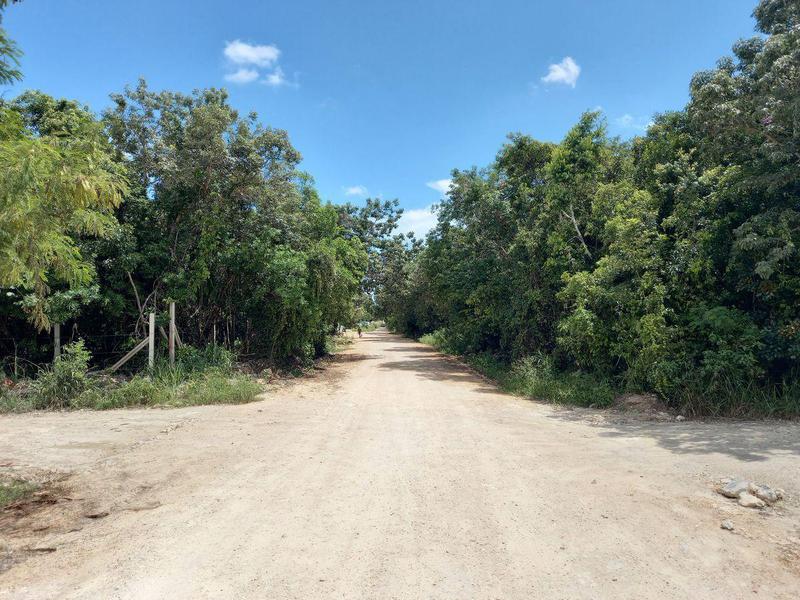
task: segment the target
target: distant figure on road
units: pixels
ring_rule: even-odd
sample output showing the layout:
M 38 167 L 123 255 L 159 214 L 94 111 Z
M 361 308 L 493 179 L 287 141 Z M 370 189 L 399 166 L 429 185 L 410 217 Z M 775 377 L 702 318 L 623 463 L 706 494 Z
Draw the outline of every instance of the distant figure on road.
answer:
M 362 329 L 360 325 L 358 325 L 357 328 L 358 337 L 361 338 L 362 336 Z

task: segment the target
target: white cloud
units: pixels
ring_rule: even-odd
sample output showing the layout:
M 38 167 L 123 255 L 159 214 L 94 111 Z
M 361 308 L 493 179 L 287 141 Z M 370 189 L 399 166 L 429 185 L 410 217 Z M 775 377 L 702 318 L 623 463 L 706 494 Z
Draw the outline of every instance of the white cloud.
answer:
M 438 192 L 442 195 L 446 195 L 449 191 L 452 185 L 452 179 L 442 179 L 440 180 L 432 181 L 426 183 L 426 186 Z
M 274 45 L 258 45 L 250 44 L 237 40 L 226 43 L 223 53 L 228 61 L 229 67 L 237 69 L 224 76 L 226 81 L 239 84 L 245 84 L 260 80 L 263 84 L 273 87 L 279 87 L 285 85 L 297 87 L 296 81 L 293 85 L 287 79 L 282 68 L 277 64 L 282 52 Z
M 633 130 L 642 132 L 646 131 L 652 122 L 649 118 L 641 117 L 636 117 L 627 113 L 613 121 L 616 125 L 623 129 L 629 130 Z
M 567 56 L 559 63 L 549 65 L 548 74 L 540 79 L 545 83 L 555 83 L 568 85 L 574 88 L 581 72 L 581 68 L 571 57 Z
M 367 187 L 360 185 L 354 185 L 356 186 L 351 186 L 343 188 L 346 196 L 359 196 L 363 197 L 367 196 L 368 192 Z
M 417 238 L 422 238 L 432 229 L 437 225 L 437 218 L 432 205 L 418 209 L 404 210 L 398 224 L 398 233 L 405 233 L 413 232 Z
M 277 62 L 281 52 L 275 45 L 253 45 L 237 40 L 227 43 L 224 50 L 224 54 L 233 64 L 248 65 L 254 65 L 260 67 L 270 67 Z
M 285 77 L 283 70 L 278 65 L 273 72 L 269 74 L 263 79 L 263 83 L 270 86 L 274 87 L 278 87 L 284 85 L 288 83 Z
M 244 84 L 249 83 L 258 79 L 259 75 L 258 71 L 254 69 L 241 68 L 236 71 L 225 75 L 225 80 L 234 83 Z

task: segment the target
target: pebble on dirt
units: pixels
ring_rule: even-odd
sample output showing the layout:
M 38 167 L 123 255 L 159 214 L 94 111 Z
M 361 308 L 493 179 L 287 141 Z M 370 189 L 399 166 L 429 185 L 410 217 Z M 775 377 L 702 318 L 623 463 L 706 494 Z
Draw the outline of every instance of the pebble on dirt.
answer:
M 733 531 L 735 528 L 733 522 L 730 520 L 723 520 L 720 526 L 721 528 L 729 531 Z
M 765 507 L 766 503 L 762 500 L 753 495 L 748 492 L 744 492 L 739 496 L 738 503 L 740 505 L 747 508 L 756 508 L 760 509 Z
M 774 490 L 768 486 L 764 485 L 750 485 L 750 493 L 769 504 L 773 504 L 781 498 L 781 494 L 776 490 Z

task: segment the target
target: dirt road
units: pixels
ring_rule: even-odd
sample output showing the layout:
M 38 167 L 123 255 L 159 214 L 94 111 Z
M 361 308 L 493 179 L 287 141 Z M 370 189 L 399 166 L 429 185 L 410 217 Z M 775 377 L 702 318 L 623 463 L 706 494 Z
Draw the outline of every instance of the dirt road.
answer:
M 0 598 L 272 598 L 442 598 L 455 599 L 570 598 L 797 598 L 800 590 L 800 427 L 789 424 L 652 422 L 591 411 L 566 410 L 505 395 L 460 365 L 419 344 L 380 331 L 368 334 L 315 378 L 284 384 L 268 392 L 262 402 L 239 406 L 0 416 L 0 464 L 5 471 L 37 469 L 63 473 L 64 499 L 0 527 L 0 537 L 11 551 L 0 579 Z M 712 492 L 715 478 L 737 474 L 786 489 L 788 498 L 775 509 L 762 512 L 740 507 Z M 734 521 L 733 533 L 719 528 L 723 519 Z

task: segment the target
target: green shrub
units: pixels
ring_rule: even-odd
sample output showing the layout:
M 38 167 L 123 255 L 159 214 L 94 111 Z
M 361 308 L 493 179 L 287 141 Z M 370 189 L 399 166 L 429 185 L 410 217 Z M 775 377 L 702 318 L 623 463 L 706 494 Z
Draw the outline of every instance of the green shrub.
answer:
M 431 333 L 422 335 L 418 340 L 422 343 L 428 345 L 439 351 L 450 354 L 459 354 L 459 353 L 454 342 L 452 334 L 445 329 L 441 328 Z
M 0 481 L 0 509 L 4 508 L 9 505 L 27 496 L 35 491 L 39 486 L 30 482 L 19 480 L 12 480 L 10 481 Z
M 60 409 L 69 408 L 74 400 L 91 387 L 91 383 L 87 376 L 89 363 L 91 356 L 81 339 L 64 347 L 60 358 L 55 361 L 52 367 L 42 371 L 32 385 L 30 390 L 33 406 L 38 409 Z
M 185 344 L 176 350 L 176 364 L 186 373 L 192 373 L 205 371 L 210 369 L 214 369 L 228 372 L 232 371 L 235 361 L 235 357 L 234 353 L 222 346 L 213 344 L 208 345 L 202 348 L 198 348 Z
M 562 372 L 556 369 L 550 356 L 538 353 L 514 363 L 509 374 L 507 386 L 512 391 L 526 396 L 558 403 L 600 408 L 609 406 L 613 403 L 615 391 L 608 381 L 587 373 L 571 371 Z

